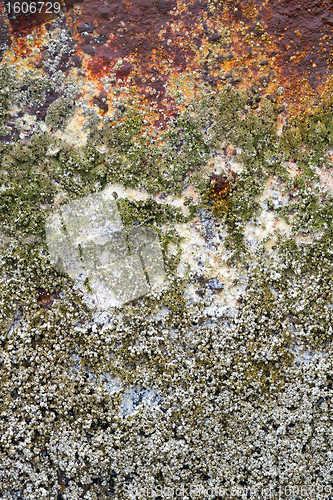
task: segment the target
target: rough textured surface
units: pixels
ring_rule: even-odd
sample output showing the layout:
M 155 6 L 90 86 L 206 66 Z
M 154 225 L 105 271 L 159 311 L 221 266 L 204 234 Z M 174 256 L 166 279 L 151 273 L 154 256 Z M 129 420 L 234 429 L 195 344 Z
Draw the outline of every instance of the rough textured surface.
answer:
M 1 136 L 0 205 L 0 498 L 32 500 L 175 498 L 228 499 L 263 498 L 332 498 L 332 422 L 333 206 L 333 105 L 330 64 L 332 50 L 330 4 L 273 2 L 156 1 L 110 2 L 88 1 L 63 3 L 61 14 L 14 19 L 3 14 L 0 29 L 0 132 Z M 127 304 L 101 312 L 89 299 L 89 284 L 56 271 L 50 264 L 44 222 L 63 205 L 108 188 L 113 194 L 125 226 L 149 226 L 159 235 L 167 278 L 163 287 Z

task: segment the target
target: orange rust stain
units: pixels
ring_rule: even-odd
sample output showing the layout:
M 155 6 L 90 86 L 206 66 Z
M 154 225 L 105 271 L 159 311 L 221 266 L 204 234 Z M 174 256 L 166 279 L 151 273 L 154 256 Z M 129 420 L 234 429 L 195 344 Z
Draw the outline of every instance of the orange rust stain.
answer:
M 46 30 L 44 25 L 36 26 L 35 30 L 33 44 L 25 38 L 24 34 L 18 34 L 20 33 L 13 34 L 10 30 L 9 32 L 13 40 L 10 46 L 12 51 L 13 62 L 20 62 L 23 60 L 34 67 L 38 66 L 38 59 L 41 59 L 37 55 L 33 55 L 36 48 L 39 48 L 42 52 L 48 39 L 48 34 Z

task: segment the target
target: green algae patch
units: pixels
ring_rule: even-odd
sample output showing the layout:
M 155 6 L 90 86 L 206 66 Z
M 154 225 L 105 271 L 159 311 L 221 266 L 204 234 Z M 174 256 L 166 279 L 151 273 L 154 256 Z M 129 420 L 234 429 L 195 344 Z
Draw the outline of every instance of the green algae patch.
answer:
M 44 223 L 47 213 L 47 207 L 53 200 L 53 195 L 56 191 L 56 187 L 51 175 L 51 166 L 46 155 L 49 142 L 47 137 L 34 137 L 29 145 L 22 145 L 18 143 L 2 146 L 2 158 L 0 175 L 2 184 L 2 192 L 0 198 L 2 229 L 13 236 L 17 231 L 22 233 L 40 236 L 44 231 Z
M 150 198 L 145 201 L 130 200 L 121 197 L 117 202 L 119 212 L 123 221 L 124 225 L 138 224 L 143 225 L 154 225 L 152 224 L 160 225 L 168 223 L 177 223 L 184 222 L 184 217 L 180 209 L 166 204 L 161 204 Z
M 167 132 L 151 134 L 150 127 L 143 121 L 142 112 L 138 109 L 127 109 L 123 112 L 115 115 L 114 120 L 106 119 L 101 129 L 92 130 L 88 142 L 88 146 L 103 144 L 107 149 L 105 153 L 99 155 L 99 159 L 107 164 L 107 182 L 120 182 L 126 187 L 144 187 L 151 193 L 160 192 L 180 194 L 184 186 L 184 177 L 190 173 L 197 170 L 206 163 L 209 157 L 209 146 L 198 124 L 189 114 L 182 116 L 168 127 Z
M 15 85 L 13 85 L 13 78 L 14 74 L 7 65 L 3 65 L 0 70 L 0 89 L 1 87 L 0 96 L 0 135 L 5 136 L 9 133 L 9 129 L 5 126 L 9 116 L 9 109 L 12 105 L 12 101 L 16 93 Z
M 41 104 L 45 98 L 45 92 L 50 87 L 50 83 L 44 75 L 31 71 L 25 71 L 20 76 L 14 66 L 9 67 L 7 63 L 1 65 L 0 72 L 0 136 L 6 137 L 10 137 L 12 133 L 12 127 L 6 124 L 11 115 L 13 108 L 17 107 L 28 110 L 37 104 Z M 15 132 L 15 138 L 18 139 L 18 134 Z
M 67 97 L 61 97 L 54 101 L 49 107 L 47 111 L 45 119 L 45 123 L 52 129 L 57 130 L 64 130 L 68 123 L 70 119 L 75 113 L 75 103 L 73 103 L 73 96 Z
M 332 122 L 333 111 L 332 96 L 332 89 L 327 88 L 323 94 L 319 103 L 314 109 L 292 119 L 286 128 L 282 137 L 282 147 L 284 148 L 286 159 L 294 159 L 307 176 L 312 179 L 312 170 L 307 167 L 310 165 L 327 165 L 328 158 L 326 152 L 333 145 Z

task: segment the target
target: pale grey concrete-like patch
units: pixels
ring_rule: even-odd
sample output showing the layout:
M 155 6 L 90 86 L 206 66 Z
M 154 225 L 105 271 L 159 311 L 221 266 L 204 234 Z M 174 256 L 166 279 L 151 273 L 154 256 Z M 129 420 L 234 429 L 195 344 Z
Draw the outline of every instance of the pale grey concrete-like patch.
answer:
M 105 372 L 101 375 L 98 375 L 87 368 L 85 365 L 83 369 L 87 379 L 87 383 L 96 391 L 98 387 L 102 387 L 106 393 L 111 394 L 117 393 L 123 390 L 124 393 L 119 416 L 124 419 L 137 413 L 140 409 L 143 410 L 153 411 L 161 408 L 164 398 L 153 389 L 139 386 L 126 386 L 120 378 L 109 372 Z M 77 354 L 73 354 L 71 358 L 73 362 L 73 367 L 72 372 L 75 379 L 80 369 L 80 356 Z
M 152 228 L 139 226 L 129 227 L 123 226 L 116 201 L 108 197 L 106 192 L 92 194 L 71 202 L 61 208 L 46 220 L 46 236 L 51 263 L 58 272 L 67 273 L 73 278 L 86 280 L 86 285 L 95 296 L 100 311 L 111 306 L 119 306 L 138 298 L 148 293 L 151 288 L 162 282 L 165 276 L 162 252 L 160 247 L 158 235 Z
M 136 413 L 139 409 L 140 405 L 143 405 L 152 408 L 159 406 L 163 402 L 164 398 L 158 394 L 155 390 L 140 387 L 130 387 L 125 391 L 122 406 L 122 416 L 125 417 L 130 416 Z

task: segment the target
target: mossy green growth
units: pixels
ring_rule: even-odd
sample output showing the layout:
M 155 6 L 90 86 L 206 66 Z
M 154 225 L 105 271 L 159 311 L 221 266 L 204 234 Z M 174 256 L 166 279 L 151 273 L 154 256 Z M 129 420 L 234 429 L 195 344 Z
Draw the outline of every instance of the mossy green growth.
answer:
M 181 244 L 183 240 L 176 230 L 172 226 L 164 229 L 160 236 L 160 241 L 163 254 L 165 271 L 168 276 L 173 276 L 179 265 L 182 251 L 181 248 Z M 170 246 L 176 251 L 170 252 Z
M 8 63 L 3 63 L 0 68 L 0 136 L 9 136 L 13 128 L 6 125 L 10 115 L 10 110 L 16 106 L 24 110 L 29 110 L 33 106 L 37 104 L 42 104 L 45 97 L 45 91 L 51 86 L 48 78 L 35 72 L 27 71 L 20 75 L 14 66 L 9 67 Z
M 35 214 L 38 220 L 34 222 L 28 212 L 34 211 L 32 205 L 22 208 L 23 200 L 33 199 L 43 204 L 52 203 L 52 195 L 62 190 L 71 198 L 102 190 L 108 183 L 121 182 L 125 187 L 144 188 L 151 194 L 158 192 L 180 194 L 189 181 L 193 182 L 204 197 L 209 185 L 199 172 L 213 152 L 228 141 L 240 149 L 237 158 L 244 167 L 233 185 L 225 209 L 213 212 L 215 216 L 224 218 L 229 235 L 226 243 L 235 260 L 246 255 L 243 234 L 245 224 L 259 216 L 260 208 L 256 200 L 262 191 L 266 180 L 272 175 L 282 178 L 285 182 L 290 179 L 283 163 L 295 158 L 300 166 L 303 177 L 296 182 L 315 182 L 318 178 L 312 166 L 326 157 L 322 149 L 330 146 L 330 135 L 326 131 L 330 121 L 331 105 L 328 98 L 314 111 L 313 116 L 304 115 L 287 126 L 279 139 L 277 132 L 276 110 L 270 101 L 264 100 L 257 111 L 248 107 L 246 93 L 228 86 L 215 92 L 205 90 L 198 102 L 194 102 L 168 128 L 166 132 L 152 133 L 140 110 L 130 106 L 103 121 L 101 129 L 93 126 L 86 146 L 74 149 L 64 142 L 57 141 L 59 151 L 52 156 L 47 154 L 47 149 L 52 143 L 50 136 L 42 134 L 25 146 L 19 142 L 4 148 L 2 173 L 5 192 L 2 198 L 2 205 L 14 228 L 35 232 L 41 225 L 43 218 L 38 208 Z M 313 229 L 328 227 L 331 217 L 328 200 L 324 207 L 316 194 L 306 194 L 302 193 L 304 203 L 290 209 L 296 212 L 295 227 Z M 73 107 L 68 108 L 69 98 L 64 97 L 52 104 L 48 111 L 47 123 L 54 128 L 64 128 L 67 119 L 74 111 Z M 156 211 L 156 219 L 170 220 L 170 215 L 163 217 L 157 205 L 148 209 Z M 15 178 L 9 182 L 6 176 L 10 175 L 11 163 L 15 170 Z M 145 207 L 139 218 L 150 217 Z M 289 209 L 284 209 L 283 215 L 287 218 Z M 190 216 L 196 215 L 192 205 Z M 129 211 L 133 213 L 133 207 L 128 206 Z M 29 189 L 20 189 L 26 184 Z M 180 221 L 179 215 L 173 221 Z
M 51 129 L 56 130 L 64 130 L 68 123 L 71 117 L 74 115 L 76 106 L 75 105 L 75 100 L 73 103 L 73 96 L 62 96 L 53 102 L 49 107 L 46 114 L 45 122 Z
M 152 198 L 142 201 L 138 200 L 132 200 L 124 198 L 118 198 L 117 203 L 119 212 L 124 225 L 140 224 L 141 225 L 160 225 L 168 223 L 177 223 L 184 222 L 185 218 L 180 209 L 171 205 L 158 203 L 157 201 Z
M 318 104 L 313 109 L 293 118 L 285 129 L 281 139 L 281 145 L 285 152 L 285 156 L 287 160 L 291 159 L 297 162 L 298 167 L 302 169 L 306 175 L 311 178 L 313 174 L 307 166 L 320 165 L 328 165 L 328 158 L 326 151 L 333 146 L 333 129 L 332 125 L 333 111 L 333 104 L 332 89 L 327 89 L 321 98 Z
M 52 174 L 52 167 L 46 153 L 51 139 L 45 134 L 33 138 L 28 145 L 23 145 L 18 142 L 1 146 L 2 154 L 0 174 L 2 191 L 0 198 L 0 219 L 2 223 L 2 230 L 13 235 L 18 231 L 24 234 L 40 235 L 44 233 L 44 222 L 48 212 L 48 207 L 53 201 L 53 194 L 57 191 Z
M 96 129 L 91 132 L 91 136 L 88 142 L 88 147 L 95 146 L 102 144 L 107 147 L 107 152 L 98 154 L 97 163 L 105 165 L 107 182 L 120 182 L 126 187 L 144 187 L 152 194 L 158 192 L 180 194 L 185 184 L 184 178 L 192 172 L 197 170 L 206 163 L 209 157 L 209 146 L 198 124 L 189 114 L 185 114 L 168 127 L 168 131 L 158 134 L 152 134 L 149 126 L 144 123 L 142 112 L 138 109 L 128 109 L 120 114 L 116 114 L 114 120 L 106 120 L 101 130 Z
M 5 136 L 9 133 L 10 129 L 5 125 L 8 118 L 8 112 L 10 107 L 13 103 L 14 97 L 16 93 L 17 89 L 15 76 L 13 71 L 6 65 L 2 65 L 0 69 L 0 135 Z
M 228 142 L 240 149 L 236 158 L 244 167 L 234 184 L 228 197 L 228 206 L 217 214 L 224 218 L 229 234 L 227 241 L 227 247 L 231 250 L 234 260 L 246 254 L 244 245 L 243 232 L 244 224 L 259 215 L 259 207 L 255 200 L 262 191 L 266 180 L 268 176 L 277 173 L 281 174 L 286 172 L 282 165 L 282 156 L 279 149 L 279 140 L 277 134 L 277 128 L 276 113 L 271 102 L 263 101 L 260 111 L 251 109 L 247 105 L 247 94 L 228 86 L 214 93 L 208 91 L 195 106 L 190 107 L 193 114 L 197 111 L 197 118 L 202 128 L 202 132 L 209 142 L 211 151 L 220 148 Z
M 219 147 L 227 141 L 240 148 L 238 157 L 243 166 L 243 170 L 238 177 L 230 193 L 230 205 L 224 216 L 229 235 L 225 243 L 232 252 L 232 258 L 246 258 L 243 234 L 244 225 L 250 221 L 255 221 L 261 210 L 256 200 L 260 195 L 269 176 L 274 176 L 286 183 L 285 191 L 293 191 L 298 184 L 298 203 L 289 203 L 288 207 L 276 208 L 276 211 L 290 222 L 292 216 L 293 231 L 309 232 L 328 228 L 332 225 L 331 206 L 331 197 L 328 193 L 323 201 L 315 184 L 319 179 L 314 167 L 328 165 L 328 156 L 325 151 L 332 146 L 330 129 L 332 120 L 332 94 L 326 93 L 313 112 L 296 117 L 283 129 L 281 137 L 278 133 L 276 111 L 271 101 L 262 101 L 259 110 L 249 109 L 246 103 L 246 94 L 227 86 L 225 89 L 209 95 L 200 102 L 200 122 L 203 128 L 210 137 L 212 146 Z M 290 160 L 296 161 L 301 174 L 291 180 L 285 165 Z

